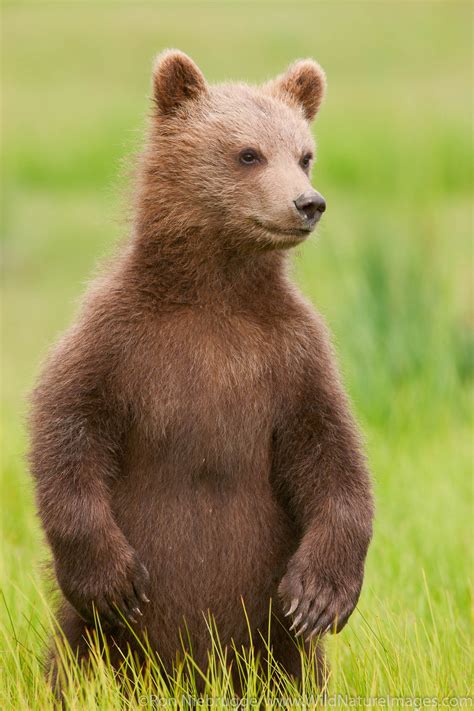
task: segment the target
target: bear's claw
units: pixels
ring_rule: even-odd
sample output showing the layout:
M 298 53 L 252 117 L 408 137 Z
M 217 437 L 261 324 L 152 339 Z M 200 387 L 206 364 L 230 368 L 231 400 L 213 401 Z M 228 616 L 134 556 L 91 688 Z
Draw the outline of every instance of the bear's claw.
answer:
M 299 605 L 299 601 L 300 602 L 298 598 L 294 598 L 290 606 L 289 610 L 285 613 L 285 617 L 287 617 L 293 614 Z
M 305 639 L 308 641 L 317 635 L 321 636 L 331 631 L 335 633 L 340 632 L 347 622 L 358 601 L 361 581 L 353 581 L 351 585 L 340 586 L 307 569 L 300 575 L 291 565 L 280 584 L 279 592 L 284 604 L 286 600 L 291 599 L 291 604 L 285 616 L 293 616 L 289 631 L 294 633 L 297 637 L 307 632 Z

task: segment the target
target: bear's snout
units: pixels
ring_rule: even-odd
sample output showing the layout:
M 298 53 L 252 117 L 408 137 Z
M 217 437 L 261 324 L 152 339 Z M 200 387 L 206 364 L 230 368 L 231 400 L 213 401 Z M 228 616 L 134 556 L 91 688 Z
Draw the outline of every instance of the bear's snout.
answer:
M 317 192 L 312 190 L 301 194 L 294 202 L 295 207 L 307 226 L 311 228 L 317 223 L 323 213 L 326 209 L 326 203 L 323 197 Z

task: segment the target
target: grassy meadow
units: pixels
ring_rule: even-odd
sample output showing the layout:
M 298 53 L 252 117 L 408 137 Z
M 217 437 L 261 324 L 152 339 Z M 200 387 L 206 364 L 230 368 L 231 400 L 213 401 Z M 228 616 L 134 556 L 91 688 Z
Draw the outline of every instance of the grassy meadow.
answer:
M 55 705 L 42 676 L 41 657 L 51 624 L 51 594 L 42 569 L 47 554 L 35 516 L 32 488 L 24 458 L 26 397 L 48 346 L 68 324 L 93 267 L 126 233 L 127 159 L 138 149 L 147 112 L 151 63 L 155 52 L 173 45 L 192 55 L 210 80 L 244 79 L 257 83 L 281 71 L 293 58 L 315 56 L 328 72 L 329 91 L 315 128 L 319 150 L 312 181 L 329 205 L 317 235 L 293 256 L 295 277 L 326 318 L 334 334 L 344 377 L 364 432 L 376 489 L 377 517 L 362 598 L 345 631 L 328 642 L 332 671 L 328 694 L 369 697 L 393 696 L 442 698 L 472 694 L 472 554 L 473 474 L 472 399 L 474 305 L 472 295 L 472 5 L 458 2 L 335 2 L 309 3 L 12 3 L 4 5 L 2 35 L 3 240 L 2 441 L 0 572 L 0 707 L 16 709 L 49 709 Z M 180 669 L 164 691 L 153 667 L 128 694 L 119 688 L 106 664 L 98 663 L 95 680 L 87 681 L 73 668 L 67 698 L 70 709 L 153 707 L 152 693 L 177 702 L 183 689 L 193 692 L 192 674 Z M 246 678 L 243 702 L 255 697 L 262 708 L 285 696 L 296 709 L 315 689 L 310 672 L 298 690 L 276 670 L 258 669 L 252 659 L 242 661 Z M 233 695 L 216 651 L 206 691 L 212 697 Z

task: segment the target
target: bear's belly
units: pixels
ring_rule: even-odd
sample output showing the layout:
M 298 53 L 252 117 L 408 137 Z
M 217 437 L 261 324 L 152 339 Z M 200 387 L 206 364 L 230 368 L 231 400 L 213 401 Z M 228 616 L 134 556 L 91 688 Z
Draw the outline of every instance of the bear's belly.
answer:
M 276 589 L 295 546 L 295 536 L 290 520 L 274 498 L 269 481 L 270 463 L 267 449 L 257 437 L 251 450 L 239 452 L 240 458 L 223 462 L 213 461 L 212 453 L 198 467 L 198 460 L 188 451 L 187 458 L 178 456 L 175 450 L 164 456 L 143 453 L 139 459 L 134 446 L 133 464 L 117 484 L 113 499 L 115 515 L 122 530 L 150 572 L 150 602 L 143 611 L 145 615 L 142 621 L 150 640 L 164 658 L 172 659 L 180 647 L 179 632 L 185 624 L 193 645 L 193 652 L 204 654 L 209 642 L 205 618 L 210 612 L 215 620 L 221 640 L 244 643 L 248 632 L 246 614 L 253 629 L 264 625 L 271 597 L 275 600 Z

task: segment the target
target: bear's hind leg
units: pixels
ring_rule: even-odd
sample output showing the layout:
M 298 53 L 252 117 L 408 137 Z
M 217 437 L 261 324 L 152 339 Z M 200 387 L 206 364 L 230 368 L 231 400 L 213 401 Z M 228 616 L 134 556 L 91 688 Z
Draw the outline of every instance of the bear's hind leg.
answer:
M 280 620 L 274 619 L 272 625 L 272 651 L 274 660 L 279 664 L 290 677 L 300 682 L 303 674 L 301 648 L 301 644 Z M 322 641 L 317 640 L 310 642 L 304 642 L 308 668 L 308 673 L 314 677 L 318 689 L 322 691 L 326 690 L 329 673 L 329 668 Z
M 93 627 L 86 624 L 70 604 L 64 601 L 58 616 L 60 630 L 53 640 L 49 658 L 47 673 L 56 696 L 61 696 L 61 691 L 67 687 L 69 678 L 73 677 L 73 669 L 79 667 L 82 673 L 88 673 L 88 666 L 93 654 L 91 646 L 96 646 L 96 634 Z M 98 656 L 107 656 L 113 668 L 118 669 L 123 661 L 123 656 L 120 651 L 118 641 L 115 637 L 105 636 L 98 640 Z M 125 641 L 120 647 L 126 650 L 128 646 Z
M 47 667 L 47 674 L 55 694 L 61 697 L 61 690 L 67 686 L 67 681 L 71 673 L 69 669 L 76 665 L 81 666 L 86 665 L 91 653 L 90 644 L 90 638 L 91 630 L 73 608 L 65 601 L 58 614 L 59 628 L 52 641 Z

